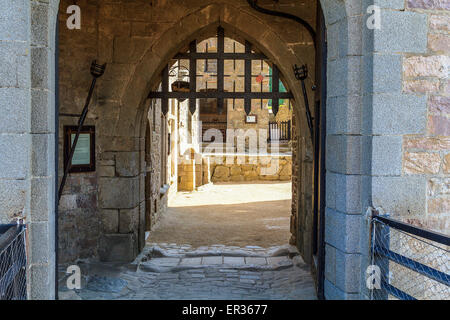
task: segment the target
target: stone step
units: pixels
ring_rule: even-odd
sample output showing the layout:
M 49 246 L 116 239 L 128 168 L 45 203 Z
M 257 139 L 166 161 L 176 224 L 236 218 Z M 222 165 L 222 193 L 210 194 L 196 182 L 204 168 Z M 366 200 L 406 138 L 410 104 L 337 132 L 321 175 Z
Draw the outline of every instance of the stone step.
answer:
M 140 261 L 146 259 L 161 257 L 176 257 L 180 258 L 185 257 L 196 257 L 217 256 L 240 257 L 256 257 L 287 256 L 299 255 L 298 249 L 294 246 L 286 244 L 287 245 L 276 246 L 265 248 L 251 245 L 244 247 L 217 245 L 205 246 L 194 248 L 186 244 L 182 245 L 161 243 L 148 243 L 141 254 L 135 260 Z
M 269 248 L 264 248 L 257 246 L 238 247 L 218 245 L 199 247 L 194 249 L 187 245 L 165 244 L 150 244 L 144 251 L 132 264 L 140 270 L 150 272 L 170 272 L 191 269 L 197 269 L 215 267 L 219 267 L 223 269 L 256 270 L 277 270 L 281 268 L 288 268 L 294 266 L 305 266 L 296 247 L 291 245 L 277 246 Z
M 277 270 L 291 267 L 297 264 L 287 256 L 271 257 L 244 257 L 210 256 L 206 256 L 202 257 L 186 257 L 180 258 L 176 257 L 154 258 L 140 263 L 138 267 L 139 270 L 149 272 L 174 272 L 189 269 L 198 269 L 216 267 L 221 269 L 252 270 Z

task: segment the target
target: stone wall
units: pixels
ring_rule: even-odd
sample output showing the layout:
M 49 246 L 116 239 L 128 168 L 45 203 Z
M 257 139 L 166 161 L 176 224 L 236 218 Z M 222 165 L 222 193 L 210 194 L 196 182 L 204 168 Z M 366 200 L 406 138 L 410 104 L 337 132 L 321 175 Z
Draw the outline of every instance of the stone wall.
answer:
M 159 100 L 153 100 L 148 113 L 148 121 L 150 122 L 151 138 L 151 144 L 150 151 L 151 163 L 145 165 L 152 167 L 151 176 L 151 182 L 150 201 L 152 205 L 151 212 L 152 212 L 151 221 L 151 226 L 154 226 L 162 214 L 160 209 L 165 207 L 161 197 L 160 189 L 164 183 L 162 179 L 161 163 L 162 159 L 161 155 L 162 143 L 165 143 L 166 137 L 161 137 L 161 128 L 163 125 L 161 115 L 161 104 Z
M 93 259 L 114 260 L 119 258 L 116 253 L 101 248 L 102 244 L 109 246 L 117 241 L 117 238 L 126 242 L 127 248 L 119 248 L 119 255 L 126 254 L 127 259 L 131 259 L 139 250 L 138 243 L 142 243 L 144 234 L 145 216 L 145 187 L 138 188 L 139 184 L 143 184 L 146 163 L 141 163 L 143 155 L 138 152 L 100 152 L 102 145 L 97 145 L 96 173 L 71 173 L 67 181 L 59 206 L 59 228 L 60 232 L 59 247 L 59 263 L 72 262 L 78 259 Z M 150 165 L 154 170 L 147 173 L 151 176 L 150 202 L 151 206 L 151 226 L 155 225 L 167 206 L 167 196 L 161 194 L 161 143 L 166 141 L 167 137 L 161 138 L 161 105 L 156 99 L 151 105 L 148 114 L 148 120 L 151 132 Z M 74 121 L 63 117 L 60 121 L 60 154 L 63 154 L 63 127 L 68 124 L 75 125 Z M 86 123 L 102 127 L 104 121 L 111 120 L 107 119 L 88 119 Z M 110 183 L 116 177 L 123 177 L 122 183 L 118 187 Z M 60 156 L 60 177 L 63 173 L 63 160 Z M 99 183 L 103 186 L 103 190 L 99 193 Z M 112 207 L 107 203 L 113 203 Z
M 202 171 L 201 164 L 196 164 L 196 160 L 192 158 L 189 160 L 185 160 L 178 164 L 178 191 L 194 191 L 198 184 L 202 182 L 202 179 L 199 179 L 199 173 L 201 175 Z
M 71 174 L 67 180 L 65 190 L 59 203 L 59 214 L 58 218 L 59 228 L 59 263 L 71 262 L 80 259 L 93 257 L 97 257 L 97 249 L 100 232 L 100 222 L 98 218 L 99 213 L 97 205 L 97 199 L 98 187 L 96 174 L 88 173 L 82 173 L 78 174 Z
M 292 105 L 290 108 L 288 103 L 287 103 L 283 105 L 280 105 L 279 110 L 276 116 L 271 115 L 269 119 L 271 121 L 281 122 L 288 121 L 292 119 L 293 114 Z
M 427 100 L 427 121 L 425 133 L 413 135 L 405 135 L 402 142 L 403 148 L 402 175 L 417 177 L 417 183 L 426 186 L 426 201 L 421 212 L 410 212 L 404 215 L 404 219 L 409 223 L 447 233 L 450 229 L 450 164 L 450 42 L 450 4 L 429 1 L 407 0 L 408 10 L 422 14 L 428 20 L 427 43 L 426 50 L 418 54 L 406 54 L 402 56 L 403 72 L 403 91 Z
M 230 102 L 228 108 L 227 123 L 228 129 L 235 129 L 235 137 L 227 136 L 227 141 L 233 141 L 236 146 L 239 133 L 238 129 L 243 129 L 245 133 L 248 129 L 255 130 L 256 136 L 254 140 L 259 144 L 265 141 L 259 141 L 259 130 L 263 130 L 267 131 L 269 126 L 269 113 L 266 108 L 262 109 L 259 105 L 253 105 L 250 115 L 254 115 L 258 118 L 256 123 L 246 123 L 245 121 L 246 117 L 245 113 L 243 100 L 241 100 L 242 103 L 235 103 L 235 108 L 230 107 Z M 249 134 L 247 139 L 252 140 L 252 138 Z M 235 140 L 228 140 L 233 138 Z
M 68 178 L 58 207 L 59 249 L 59 262 L 64 263 L 98 256 L 98 244 L 101 227 L 101 214 L 97 204 L 98 200 L 98 177 L 115 175 L 115 166 L 114 154 L 107 157 L 105 154 L 101 160 L 97 154 L 96 159 L 97 172 L 83 173 L 71 173 Z M 71 34 L 66 26 L 66 15 L 59 15 L 59 87 L 59 141 L 58 176 L 60 185 L 64 170 L 64 126 L 77 126 L 78 117 L 69 115 L 77 115 L 81 113 L 90 83 L 91 78 L 88 70 L 91 58 L 97 54 L 97 45 L 94 40 L 97 29 L 92 18 L 92 11 L 95 6 L 86 6 L 87 16 L 85 20 L 85 28 L 80 29 L 76 39 L 71 39 Z M 91 111 L 97 107 L 98 97 L 94 95 L 90 105 L 91 109 L 84 125 L 96 125 L 96 142 L 99 138 L 98 133 L 104 131 L 106 119 L 100 124 L 96 119 L 99 115 Z M 111 109 L 107 119 L 111 119 L 115 113 Z M 66 9 L 69 2 L 61 3 Z M 97 153 L 99 153 L 100 147 L 97 142 Z M 98 105 L 102 107 L 101 101 Z
M 211 182 L 229 182 L 256 181 L 260 180 L 267 181 L 291 181 L 292 165 L 292 157 L 287 155 L 279 155 L 257 156 L 253 157 L 248 155 L 242 156 L 208 156 L 210 163 Z

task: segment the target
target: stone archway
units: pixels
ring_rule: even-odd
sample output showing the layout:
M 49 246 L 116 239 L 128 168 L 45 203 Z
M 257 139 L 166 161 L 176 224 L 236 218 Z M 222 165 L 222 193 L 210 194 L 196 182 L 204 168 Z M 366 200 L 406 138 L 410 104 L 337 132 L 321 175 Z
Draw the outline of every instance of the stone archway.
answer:
M 129 131 L 136 139 L 143 136 L 143 129 L 145 125 L 148 104 L 145 103 L 146 95 L 159 80 L 159 76 L 164 64 L 182 47 L 186 45 L 194 38 L 208 30 L 214 30 L 219 25 L 238 34 L 242 37 L 251 41 L 273 61 L 279 64 L 281 71 L 285 76 L 284 80 L 292 90 L 295 98 L 295 111 L 299 124 L 296 128 L 298 131 L 297 136 L 305 142 L 296 145 L 300 146 L 306 146 L 305 162 L 311 162 L 312 153 L 309 135 L 306 130 L 307 126 L 304 118 L 303 99 L 300 88 L 297 84 L 291 70 L 292 65 L 304 62 L 305 57 L 301 59 L 293 53 L 274 31 L 264 28 L 263 22 L 255 15 L 243 12 L 230 5 L 212 4 L 192 13 L 178 22 L 175 26 L 163 34 L 145 54 L 135 69 L 136 70 L 123 94 L 120 113 L 127 119 L 118 125 L 127 125 L 132 122 L 141 126 L 136 125 L 134 133 Z M 304 188 L 304 192 L 299 192 L 295 194 L 311 197 L 312 191 L 312 178 L 308 180 L 299 179 L 298 191 Z M 300 201 L 304 215 L 311 215 L 311 208 L 304 201 Z M 305 169 L 296 171 L 300 174 L 309 170 L 312 166 L 305 163 Z M 297 230 L 297 217 L 292 218 L 293 230 Z M 303 241 L 305 248 L 310 245 L 310 241 Z M 122 129 L 117 128 L 117 132 L 126 132 Z M 251 21 L 252 28 L 246 28 Z M 141 92 L 141 96 L 135 94 Z M 309 251 L 305 251 L 307 257 Z M 299 184 L 305 183 L 304 187 Z M 312 177 L 311 172 L 308 177 Z M 109 186 L 111 181 L 107 181 Z M 294 244 L 298 241 L 294 239 Z
M 334 195 L 327 219 L 329 223 L 326 236 L 328 263 L 330 268 L 327 279 L 326 288 L 332 296 L 350 297 L 359 291 L 360 279 L 354 279 L 355 268 L 347 268 L 347 264 L 358 265 L 357 271 L 363 276 L 363 263 L 358 255 L 364 250 L 363 211 L 371 202 L 373 196 L 372 187 L 372 141 L 371 94 L 365 95 L 371 89 L 361 88 L 361 79 L 368 77 L 367 83 L 370 88 L 382 80 L 372 76 L 373 54 L 371 33 L 362 28 L 363 19 L 357 18 L 365 10 L 355 1 L 321 0 L 327 24 L 329 44 L 328 105 L 336 105 L 334 117 L 343 119 L 329 125 L 327 167 L 332 173 L 327 179 L 329 194 Z M 142 124 L 145 112 L 145 94 L 155 82 L 163 63 L 178 50 L 177 45 L 189 40 L 202 29 L 221 23 L 226 26 L 237 29 L 242 35 L 261 47 L 270 58 L 277 62 L 294 94 L 297 105 L 298 118 L 301 122 L 300 128 L 306 128 L 303 115 L 301 94 L 290 70 L 292 64 L 299 63 L 299 59 L 276 32 L 267 27 L 261 15 L 242 10 L 225 2 L 211 4 L 192 11 L 163 34 L 174 41 L 165 41 L 161 38 L 155 42 L 136 66 L 120 99 L 120 112 L 121 122 L 115 128 L 118 135 L 106 144 L 104 150 L 109 150 L 111 145 L 118 147 L 123 157 L 133 157 L 142 150 L 140 146 L 145 128 Z M 39 232 L 46 235 L 47 251 L 41 255 L 37 249 L 31 262 L 33 271 L 31 286 L 42 292 L 48 292 L 54 285 L 51 274 L 43 278 L 39 276 L 52 268 L 54 262 L 52 222 L 53 210 L 51 206 L 55 197 L 50 191 L 48 195 L 37 195 L 42 189 L 34 179 L 28 192 L 36 199 L 48 201 L 50 209 L 35 208 L 34 213 L 42 212 L 48 216 L 47 220 L 37 221 L 36 226 L 46 228 L 47 232 Z M 41 74 L 48 82 L 50 88 L 55 82 L 51 78 L 54 66 L 48 58 L 54 46 L 50 36 L 32 51 L 34 62 L 31 66 L 32 74 Z M 304 178 L 298 193 L 302 207 L 299 211 L 307 217 L 308 192 L 304 181 L 311 180 L 306 173 L 310 171 L 311 154 L 308 147 L 298 151 L 304 157 L 297 167 Z M 48 140 L 41 142 L 42 135 L 33 137 L 31 145 L 41 163 L 51 163 L 54 155 L 50 128 Z M 40 120 L 37 110 L 42 107 L 51 115 L 56 106 L 50 96 L 39 97 L 43 90 L 38 86 L 35 91 L 32 120 Z M 139 177 L 135 176 L 128 179 L 118 179 L 114 180 L 124 188 L 134 188 L 139 191 Z M 57 0 L 46 6 L 45 22 L 56 17 Z M 338 228 L 356 236 L 346 239 L 332 231 Z M 336 274 L 344 274 L 344 279 L 352 279 L 351 284 L 341 284 L 342 279 L 336 279 Z M 302 145 L 307 145 L 307 132 L 300 131 Z M 50 35 L 54 32 L 53 24 L 50 20 L 46 25 Z M 363 48 L 362 37 L 368 37 L 369 48 Z M 367 121 L 362 121 L 362 115 L 355 120 L 353 116 L 357 112 L 366 116 Z M 53 123 L 50 116 L 43 122 L 50 127 Z M 378 192 L 377 201 L 389 198 Z M 53 183 L 42 181 L 50 190 Z M 379 183 L 387 184 L 379 179 L 375 187 L 380 190 Z M 370 186 L 368 191 L 362 187 L 363 182 Z M 41 21 L 36 18 L 33 22 L 37 26 Z M 331 217 L 332 210 L 340 211 Z M 48 178 L 51 182 L 53 175 L 49 173 Z M 360 61 L 367 58 L 367 64 Z M 353 200 L 356 193 L 358 200 Z M 341 127 L 334 127 L 338 123 Z
M 286 44 L 275 31 L 268 28 L 262 19 L 256 14 L 244 12 L 229 4 L 212 4 L 191 13 L 183 18 L 161 36 L 138 62 L 132 75 L 120 99 L 119 109 L 120 119 L 113 130 L 118 134 L 109 141 L 104 141 L 102 151 L 117 150 L 121 155 L 115 158 L 115 165 L 116 171 L 124 172 L 130 162 L 139 162 L 142 157 L 142 145 L 145 128 L 142 124 L 145 122 L 146 107 L 145 102 L 146 93 L 156 81 L 164 62 L 174 54 L 180 47 L 198 34 L 209 28 L 215 28 L 220 24 L 233 30 L 254 43 L 261 48 L 264 53 L 279 65 L 282 72 L 287 77 L 285 80 L 292 89 L 297 106 L 295 110 L 297 118 L 300 123 L 297 127 L 299 136 L 302 143 L 298 143 L 299 153 L 303 157 L 299 164 L 299 174 L 304 175 L 305 179 L 300 180 L 297 195 L 302 198 L 299 202 L 302 207 L 299 211 L 305 216 L 310 215 L 311 207 L 306 198 L 311 197 L 312 189 L 311 184 L 307 182 L 312 180 L 309 172 L 311 168 L 311 148 L 306 127 L 301 92 L 290 70 L 292 65 L 301 63 L 303 59 Z M 140 216 L 140 198 L 135 196 L 142 194 L 141 172 L 126 173 L 120 177 L 99 179 L 99 206 L 106 210 L 123 207 L 118 202 L 119 190 L 127 189 L 132 191 L 129 199 L 124 208 L 134 207 L 130 214 Z M 128 247 L 132 255 L 136 254 L 136 248 L 131 240 Z M 297 221 L 294 217 L 293 223 L 296 229 Z M 123 235 L 118 235 L 117 239 L 127 237 Z M 248 21 L 254 22 L 249 27 Z M 102 195 L 108 194 L 107 199 Z M 173 39 L 169 43 L 166 39 Z

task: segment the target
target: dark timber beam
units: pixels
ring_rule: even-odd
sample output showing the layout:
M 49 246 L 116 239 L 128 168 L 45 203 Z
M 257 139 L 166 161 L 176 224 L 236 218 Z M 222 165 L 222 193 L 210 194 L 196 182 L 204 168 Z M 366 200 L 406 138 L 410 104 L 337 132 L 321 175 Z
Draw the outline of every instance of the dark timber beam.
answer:
M 166 65 L 163 70 L 162 73 L 162 93 L 166 94 L 169 92 L 168 75 L 168 65 Z M 163 97 L 161 101 L 161 110 L 164 115 L 166 115 L 168 111 L 168 97 Z
M 189 84 L 189 88 L 191 92 L 195 92 L 197 90 L 196 87 L 196 83 L 197 61 L 195 58 L 191 57 L 189 60 L 189 76 L 190 80 Z M 194 97 L 190 97 L 189 100 L 189 109 L 191 114 L 195 114 L 197 104 L 196 103 L 196 98 Z M 196 40 L 195 40 L 191 42 L 189 46 L 189 51 L 194 54 L 197 50 L 197 44 Z
M 245 70 L 244 89 L 245 93 L 247 94 L 251 93 L 252 89 L 251 87 L 252 75 L 252 60 L 245 60 L 245 64 L 244 66 Z M 244 99 L 244 108 L 247 115 L 249 115 L 251 111 L 251 98 L 247 95 Z M 247 54 L 251 54 L 251 46 L 250 42 L 246 41 L 245 42 L 245 53 Z
M 268 59 L 265 55 L 257 53 L 218 53 L 220 52 L 215 53 L 189 52 L 184 53 L 179 53 L 172 59 L 219 59 L 221 56 L 225 60 L 266 60 Z
M 274 64 L 273 63 L 272 70 L 272 89 L 273 93 L 278 93 L 279 91 L 279 71 L 276 65 Z M 279 99 L 272 99 L 272 110 L 274 115 L 276 115 L 278 113 L 279 107 Z
M 223 56 L 224 52 L 224 30 L 222 27 L 218 27 L 217 38 L 218 36 L 217 42 L 218 40 L 217 47 L 218 54 L 217 65 L 217 91 L 220 92 L 224 92 L 224 60 Z M 224 104 L 224 100 L 222 97 L 218 97 L 217 100 L 217 109 L 220 115 L 223 111 Z

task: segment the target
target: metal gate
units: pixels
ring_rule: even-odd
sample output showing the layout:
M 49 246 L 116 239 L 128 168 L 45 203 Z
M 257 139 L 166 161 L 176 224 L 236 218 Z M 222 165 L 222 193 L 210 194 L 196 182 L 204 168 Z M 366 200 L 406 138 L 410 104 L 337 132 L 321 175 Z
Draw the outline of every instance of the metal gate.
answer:
M 25 237 L 25 231 L 26 229 L 24 225 L 0 225 L 0 300 L 27 300 L 26 289 L 26 260 Z
M 403 300 L 450 300 L 450 237 L 445 235 L 404 223 L 386 216 L 374 216 L 372 220 L 371 257 L 371 264 L 368 270 L 369 279 L 367 284 L 370 290 L 370 298 L 376 300 L 398 299 Z
M 291 140 L 291 122 L 289 119 L 288 121 L 276 122 L 269 122 L 269 142 L 277 141 L 286 142 Z
M 243 99 L 245 112 L 249 116 L 252 106 L 252 100 L 271 100 L 271 106 L 273 114 L 277 115 L 280 99 L 290 99 L 294 96 L 289 92 L 281 92 L 280 83 L 280 73 L 278 68 L 275 64 L 270 63 L 272 69 L 271 74 L 271 88 L 270 92 L 263 92 L 255 86 L 254 80 L 258 81 L 258 75 L 252 74 L 252 69 L 254 69 L 253 61 L 264 61 L 268 62 L 269 60 L 264 54 L 257 52 L 250 42 L 245 41 L 243 52 L 225 52 L 225 31 L 220 25 L 217 29 L 217 48 L 212 52 L 208 52 L 208 48 L 203 52 L 198 52 L 197 47 L 197 39 L 191 42 L 187 52 L 178 53 L 172 60 L 179 61 L 184 59 L 189 61 L 189 67 L 184 68 L 189 70 L 189 82 L 185 81 L 179 83 L 178 90 L 169 89 L 169 76 L 170 72 L 169 65 L 165 66 L 162 72 L 161 90 L 149 93 L 148 98 L 157 98 L 161 99 L 163 114 L 168 113 L 168 99 L 175 98 L 181 101 L 189 98 L 189 109 L 192 114 L 196 112 L 197 106 L 196 99 L 217 99 L 217 109 L 219 113 L 223 111 L 224 107 L 224 100 L 229 99 L 234 103 L 235 99 Z M 207 71 L 209 65 L 213 66 L 213 75 L 217 80 L 217 88 L 213 90 L 209 88 L 202 89 L 197 87 L 197 78 L 200 76 L 197 64 L 199 60 L 206 61 L 204 71 Z M 224 66 L 226 61 L 239 61 L 244 63 L 244 73 L 237 75 L 226 75 Z M 236 80 L 233 80 L 233 88 L 227 91 L 224 86 L 225 79 L 230 77 L 243 78 L 244 84 L 243 90 L 236 90 L 235 85 Z

